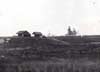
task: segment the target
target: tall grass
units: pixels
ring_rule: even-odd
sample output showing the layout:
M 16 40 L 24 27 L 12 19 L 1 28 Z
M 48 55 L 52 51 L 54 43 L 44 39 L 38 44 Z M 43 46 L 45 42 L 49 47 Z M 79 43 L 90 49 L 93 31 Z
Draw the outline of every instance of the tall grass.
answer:
M 98 59 L 98 61 L 94 61 L 86 59 L 75 60 L 71 59 L 65 59 L 67 60 L 63 59 L 56 59 L 58 60 L 51 59 L 53 60 L 45 61 L 37 61 L 25 62 L 18 64 L 9 64 L 11 65 L 7 64 L 6 67 L 6 72 L 100 72 L 100 63 Z

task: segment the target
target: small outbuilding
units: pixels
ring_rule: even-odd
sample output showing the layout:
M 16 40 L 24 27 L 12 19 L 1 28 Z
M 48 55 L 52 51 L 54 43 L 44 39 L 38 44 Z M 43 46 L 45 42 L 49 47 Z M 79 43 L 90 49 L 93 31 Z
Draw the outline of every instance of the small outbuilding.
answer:
M 42 33 L 40 32 L 35 32 L 31 33 L 34 34 L 34 37 L 40 37 L 38 38 L 42 37 Z
M 15 34 L 18 34 L 19 37 L 31 37 L 31 34 L 27 31 L 19 31 Z

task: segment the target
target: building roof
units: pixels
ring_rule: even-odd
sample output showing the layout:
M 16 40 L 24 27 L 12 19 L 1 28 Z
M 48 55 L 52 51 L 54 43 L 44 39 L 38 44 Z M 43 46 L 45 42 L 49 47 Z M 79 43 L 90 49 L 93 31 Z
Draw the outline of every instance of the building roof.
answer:
M 31 34 L 35 34 L 42 35 L 42 33 L 40 32 L 34 32 Z
M 19 31 L 15 34 L 29 34 L 29 32 L 27 31 Z

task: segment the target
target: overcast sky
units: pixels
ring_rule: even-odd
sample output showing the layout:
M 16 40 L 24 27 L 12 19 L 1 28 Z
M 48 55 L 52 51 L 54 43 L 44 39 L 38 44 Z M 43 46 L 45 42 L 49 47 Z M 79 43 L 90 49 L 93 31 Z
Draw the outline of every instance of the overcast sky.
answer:
M 67 33 L 67 30 L 68 26 L 72 26 L 72 28 L 76 28 L 76 29 L 79 33 L 80 34 L 100 34 L 100 1 L 98 0 L 0 0 L 0 36 L 4 36 L 15 35 L 17 31 L 22 30 L 28 30 L 31 34 L 34 31 L 41 31 L 43 34 L 48 35 L 46 34 L 50 33 L 54 35 L 63 35 Z

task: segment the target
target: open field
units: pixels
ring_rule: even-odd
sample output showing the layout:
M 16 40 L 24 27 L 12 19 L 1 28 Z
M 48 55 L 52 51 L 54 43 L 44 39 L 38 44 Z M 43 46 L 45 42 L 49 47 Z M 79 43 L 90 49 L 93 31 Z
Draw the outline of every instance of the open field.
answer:
M 31 61 L 24 61 L 20 63 L 12 63 L 8 64 L 10 63 L 6 64 L 4 62 L 3 67 L 3 69 L 6 69 L 3 71 L 2 69 L 2 72 L 96 72 L 100 72 L 100 61 L 98 60 L 89 60 L 88 58 L 76 59 L 72 60 L 74 59 L 65 59 L 51 58 L 50 60 L 44 61 L 35 60 Z
M 86 36 L 82 37 L 78 36 L 73 37 L 68 36 L 70 37 L 51 37 L 39 39 L 33 37 L 29 38 L 25 38 L 11 37 L 1 37 L 0 40 L 0 72 L 100 72 L 100 38 L 98 35 L 97 37 L 91 36 Z

